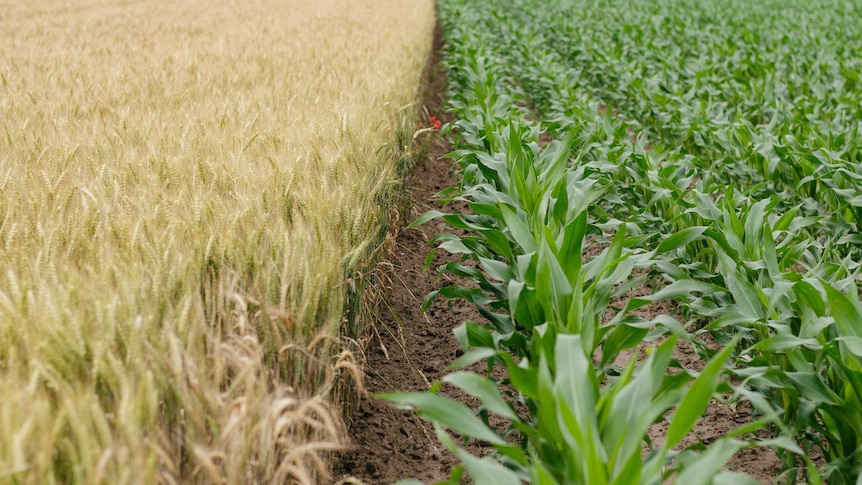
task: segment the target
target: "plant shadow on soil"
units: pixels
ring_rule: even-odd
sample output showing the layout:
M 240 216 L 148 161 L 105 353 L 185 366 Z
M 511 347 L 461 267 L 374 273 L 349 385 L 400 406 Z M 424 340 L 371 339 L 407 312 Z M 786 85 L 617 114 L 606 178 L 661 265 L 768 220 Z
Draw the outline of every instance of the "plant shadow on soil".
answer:
M 335 476 L 345 483 L 356 483 L 352 477 L 366 484 L 390 484 L 402 479 L 413 478 L 429 483 L 446 479 L 458 460 L 438 442 L 432 425 L 422 420 L 413 412 L 397 410 L 384 401 L 374 398 L 372 394 L 399 391 L 424 391 L 447 374 L 447 366 L 462 353 L 452 330 L 466 320 L 482 322 L 482 317 L 470 304 L 462 301 L 448 302 L 439 297 L 424 314 L 420 308 L 423 298 L 430 292 L 453 282 L 450 277 L 438 275 L 437 268 L 458 258 L 441 251 L 436 254 L 429 270 L 424 269 L 431 239 L 448 229 L 443 221 L 436 220 L 417 228 L 398 230 L 390 262 L 388 293 L 379 305 L 372 338 L 368 344 L 364 362 L 366 375 L 365 388 L 370 393 L 357 404 L 350 425 L 351 445 L 336 457 Z M 463 206 L 442 207 L 432 196 L 454 184 L 453 164 L 445 157 L 453 148 L 449 141 L 431 132 L 424 155 L 413 169 L 407 183 L 412 206 L 408 212 L 412 220 L 428 210 L 463 210 Z M 445 111 L 446 74 L 441 64 L 443 40 L 439 23 L 436 28 L 432 54 L 428 64 L 418 112 L 423 119 L 433 115 L 444 122 L 451 122 L 451 115 Z M 695 442 L 698 437 L 706 444 L 751 420 L 751 414 L 743 405 L 736 409 L 713 402 L 685 443 Z M 737 454 L 725 468 L 747 473 L 762 483 L 770 483 L 779 474 L 780 464 L 773 450 L 753 448 Z M 687 345 L 679 345 L 673 356 L 687 369 L 700 369 L 703 365 L 696 353 Z M 643 309 L 640 316 L 649 319 L 660 313 L 673 313 L 674 309 L 670 303 L 659 302 L 654 306 Z M 667 422 L 653 425 L 649 435 L 653 441 L 660 441 L 667 429 Z M 444 386 L 442 393 L 470 404 L 468 397 L 450 386 Z M 472 442 L 467 450 L 480 455 L 491 451 Z M 649 288 L 639 288 L 628 297 L 650 293 Z M 612 306 L 625 307 L 625 299 L 619 299 Z M 634 351 L 620 358 L 634 358 L 640 352 Z

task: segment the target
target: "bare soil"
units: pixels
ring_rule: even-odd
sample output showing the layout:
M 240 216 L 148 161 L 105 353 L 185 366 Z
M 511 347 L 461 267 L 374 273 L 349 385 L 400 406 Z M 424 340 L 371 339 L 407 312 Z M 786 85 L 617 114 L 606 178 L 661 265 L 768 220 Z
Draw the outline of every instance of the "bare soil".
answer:
M 390 291 L 377 316 L 375 339 L 368 346 L 365 357 L 366 387 L 370 394 L 399 391 L 423 391 L 446 374 L 446 368 L 461 352 L 452 330 L 466 320 L 479 320 L 481 316 L 470 306 L 461 302 L 451 306 L 440 298 L 423 314 L 420 309 L 421 301 L 430 292 L 450 283 L 434 269 L 452 260 L 451 256 L 438 252 L 429 270 L 425 270 L 425 261 L 431 248 L 428 243 L 446 228 L 442 222 L 432 222 L 419 228 L 403 230 L 397 234 L 391 269 Z M 432 426 L 424 422 L 413 413 L 394 409 L 384 402 L 369 395 L 360 402 L 350 429 L 353 446 L 342 453 L 335 476 L 352 476 L 368 484 L 389 484 L 405 478 L 414 478 L 428 482 L 446 479 L 457 460 L 439 444 Z M 451 143 L 432 132 L 425 144 L 426 153 L 413 169 L 408 190 L 412 200 L 411 221 L 429 209 L 444 209 L 432 199 L 436 193 L 454 184 L 450 162 L 444 158 L 452 149 Z M 443 111 L 446 77 L 441 65 L 442 32 L 437 26 L 433 54 L 428 65 L 420 110 L 420 121 L 426 126 L 431 115 L 446 123 L 452 116 Z
M 428 483 L 446 479 L 457 460 L 437 441 L 433 428 L 411 412 L 397 410 L 372 395 L 378 393 L 401 391 L 423 391 L 446 374 L 448 365 L 460 355 L 460 348 L 451 330 L 466 320 L 482 321 L 481 316 L 468 303 L 458 302 L 451 304 L 442 299 L 437 299 L 425 314 L 420 309 L 421 301 L 428 293 L 452 283 L 447 277 L 438 275 L 437 268 L 454 258 L 440 251 L 435 255 L 430 270 L 425 271 L 425 261 L 430 250 L 429 241 L 447 229 L 442 222 L 435 221 L 418 228 L 401 230 L 397 235 L 391 261 L 389 293 L 379 307 L 372 338 L 367 347 L 364 363 L 366 374 L 365 388 L 371 393 L 358 403 L 350 427 L 352 445 L 341 453 L 334 474 L 343 483 L 389 484 L 412 477 Z M 451 163 L 445 156 L 453 147 L 444 139 L 433 132 L 425 145 L 427 152 L 414 168 L 407 183 L 412 205 L 410 221 L 430 209 L 447 210 L 433 199 L 434 194 L 454 184 Z M 420 108 L 420 120 L 427 126 L 430 115 L 447 123 L 452 117 L 444 109 L 445 72 L 441 66 L 442 33 L 439 24 L 435 32 L 434 51 L 427 68 Z M 751 419 L 750 411 L 743 405 L 736 409 L 715 402 L 696 426 L 695 433 L 686 439 L 686 444 L 700 439 L 708 443 Z M 770 483 L 777 476 L 780 463 L 772 450 L 752 449 L 736 455 L 727 468 L 745 472 L 763 483 Z M 685 368 L 702 369 L 702 362 L 692 349 L 681 344 L 674 355 Z M 661 313 L 672 315 L 675 309 L 668 303 L 660 302 L 639 311 L 642 317 L 650 319 Z M 651 439 L 660 442 L 667 428 L 666 423 L 659 423 L 650 431 Z M 468 403 L 467 397 L 444 387 L 444 393 Z M 639 288 L 631 296 L 649 294 L 649 288 Z M 625 298 L 611 303 L 618 308 L 625 307 Z M 637 357 L 633 352 L 621 359 Z

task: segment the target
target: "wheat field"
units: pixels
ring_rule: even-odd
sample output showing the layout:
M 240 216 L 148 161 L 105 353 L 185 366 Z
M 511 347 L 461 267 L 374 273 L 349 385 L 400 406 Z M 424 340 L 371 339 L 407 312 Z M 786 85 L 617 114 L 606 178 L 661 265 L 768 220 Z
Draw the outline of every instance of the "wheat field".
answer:
M 344 443 L 340 388 L 357 370 L 350 343 L 355 317 L 347 318 L 388 221 L 388 204 L 398 186 L 398 168 L 413 121 L 412 105 L 430 47 L 434 16 L 432 0 L 264 0 L 209 2 L 201 0 L 47 0 L 34 3 L 15 0 L 0 3 L 0 431 L 0 483 L 32 484 L 277 483 L 327 481 L 329 453 Z

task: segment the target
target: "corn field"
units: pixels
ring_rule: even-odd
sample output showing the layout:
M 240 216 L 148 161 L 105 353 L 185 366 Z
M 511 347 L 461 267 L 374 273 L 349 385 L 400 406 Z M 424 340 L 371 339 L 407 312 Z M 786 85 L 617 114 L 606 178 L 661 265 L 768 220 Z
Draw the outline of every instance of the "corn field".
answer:
M 441 200 L 466 202 L 467 210 L 425 213 L 414 225 L 442 218 L 454 232 L 437 237 L 436 248 L 462 257 L 439 270 L 470 282 L 443 287 L 426 298 L 464 299 L 475 304 L 485 321 L 467 321 L 454 331 L 464 352 L 452 365 L 454 371 L 426 393 L 388 394 L 386 398 L 434 423 L 440 441 L 462 461 L 445 483 L 507 484 L 742 484 L 759 482 L 725 465 L 736 453 L 755 448 L 773 449 L 782 463 L 775 483 L 862 484 L 862 307 L 858 293 L 862 252 L 862 82 L 862 5 L 859 1 L 625 0 L 489 0 L 439 0 L 437 9 L 445 32 L 449 107 L 456 120 L 442 128 L 452 139 L 459 184 L 438 194 Z M 751 418 L 716 440 L 687 439 L 710 403 L 751 410 Z M 701 364 L 687 367 L 672 356 L 678 346 L 693 348 Z M 645 320 L 637 310 L 665 301 L 673 311 Z M 474 398 L 470 406 L 438 393 L 444 383 Z M 491 452 L 479 457 L 468 452 L 461 438 L 478 442 Z M 667 429 L 661 440 L 651 439 L 649 430 L 660 423 Z M 475 372 L 475 363 L 486 363 L 487 372 Z

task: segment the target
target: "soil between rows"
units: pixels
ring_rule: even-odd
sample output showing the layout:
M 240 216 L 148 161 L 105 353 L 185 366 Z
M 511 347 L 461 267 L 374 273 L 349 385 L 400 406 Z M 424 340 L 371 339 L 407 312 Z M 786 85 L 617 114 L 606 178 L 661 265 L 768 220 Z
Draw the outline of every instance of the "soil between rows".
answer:
M 438 441 L 432 426 L 410 412 L 397 410 L 371 395 L 377 393 L 400 391 L 423 391 L 446 374 L 446 369 L 461 350 L 451 330 L 467 319 L 478 320 L 480 315 L 469 304 L 457 303 L 450 306 L 440 298 L 424 314 L 420 309 L 422 299 L 430 292 L 448 283 L 434 269 L 454 259 L 442 252 L 437 254 L 429 270 L 425 270 L 425 261 L 430 249 L 429 242 L 446 228 L 442 222 L 436 221 L 418 228 L 401 230 L 397 235 L 391 261 L 389 293 L 379 307 L 373 339 L 368 345 L 365 357 L 366 389 L 369 393 L 359 404 L 350 427 L 352 446 L 342 453 L 336 471 L 336 477 L 354 477 L 367 484 L 389 484 L 405 478 L 414 478 L 428 482 L 445 479 L 457 461 Z M 453 185 L 451 163 L 445 157 L 452 149 L 452 145 L 436 133 L 429 133 L 425 153 L 412 171 L 407 188 L 412 204 L 406 220 L 413 220 L 427 210 L 443 208 L 431 198 L 439 191 Z M 434 116 L 446 123 L 452 117 L 443 111 L 446 76 L 441 64 L 442 32 L 439 24 L 435 29 L 433 52 L 428 64 L 419 107 L 420 121 L 427 126 L 429 117 Z
M 402 479 L 413 478 L 429 483 L 446 479 L 458 460 L 438 442 L 432 426 L 411 412 L 394 409 L 372 394 L 399 391 L 423 391 L 446 375 L 448 365 L 460 355 L 460 348 L 451 330 L 467 320 L 482 322 L 482 318 L 472 306 L 461 301 L 451 304 L 439 297 L 424 314 L 420 309 L 422 299 L 430 292 L 452 283 L 447 277 L 438 275 L 437 268 L 456 259 L 442 251 L 436 254 L 429 270 L 425 270 L 425 262 L 430 250 L 429 242 L 440 233 L 449 232 L 443 222 L 435 221 L 418 228 L 399 230 L 391 260 L 389 292 L 379 306 L 372 339 L 368 344 L 364 362 L 366 375 L 365 387 L 369 394 L 358 403 L 350 428 L 351 446 L 341 452 L 336 464 L 335 477 L 345 483 L 390 484 Z M 435 193 L 454 184 L 451 162 L 445 157 L 453 148 L 448 141 L 434 133 L 426 145 L 428 151 L 413 169 L 407 185 L 412 205 L 407 218 L 408 222 L 428 210 L 448 210 L 432 199 Z M 446 123 L 452 116 L 444 111 L 446 76 L 441 64 L 442 32 L 439 24 L 436 28 L 432 55 L 427 66 L 419 113 L 423 123 L 432 115 Z M 693 443 L 699 438 L 707 444 L 751 419 L 750 412 L 742 407 L 735 409 L 714 402 L 685 443 Z M 748 449 L 734 457 L 726 468 L 747 473 L 763 483 L 770 483 L 778 475 L 780 463 L 772 450 Z M 692 348 L 680 344 L 673 355 L 686 368 L 699 369 L 703 364 Z M 661 302 L 638 311 L 647 320 L 661 313 L 674 314 L 672 304 Z M 661 441 L 667 430 L 667 423 L 658 423 L 649 434 L 653 441 Z M 469 404 L 466 396 L 444 386 L 443 393 Z M 640 288 L 629 296 L 649 294 L 650 289 Z M 469 451 L 483 454 L 478 445 L 473 445 Z M 625 307 L 625 299 L 621 299 L 612 306 Z M 638 352 L 630 352 L 627 357 L 634 358 Z

